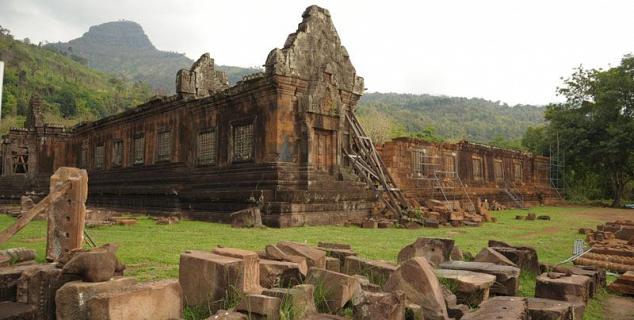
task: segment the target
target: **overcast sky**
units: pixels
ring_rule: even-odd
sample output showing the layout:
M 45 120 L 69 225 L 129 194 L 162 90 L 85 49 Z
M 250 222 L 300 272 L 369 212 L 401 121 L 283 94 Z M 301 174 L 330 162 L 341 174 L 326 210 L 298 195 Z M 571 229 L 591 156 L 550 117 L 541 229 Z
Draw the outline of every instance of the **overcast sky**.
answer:
M 92 25 L 123 19 L 139 22 L 155 46 L 162 50 L 182 52 L 194 60 L 204 52 L 210 52 L 218 64 L 242 66 L 261 66 L 272 48 L 281 47 L 288 34 L 295 31 L 304 9 L 312 3 L 329 9 L 343 43 L 347 48 L 358 74 L 364 77 L 368 91 L 442 94 L 454 96 L 478 97 L 510 103 L 544 104 L 556 100 L 555 89 L 561 82 L 560 77 L 569 75 L 574 67 L 582 64 L 586 67 L 606 67 L 610 64 L 618 64 L 623 55 L 634 51 L 634 1 L 584 1 L 580 0 L 520 1 L 514 0 L 492 1 L 479 0 L 449 1 L 385 1 L 307 1 L 299 0 L 277 1 L 237 0 L 223 1 L 151 0 L 0 0 L 0 25 L 8 27 L 17 38 L 29 37 L 32 41 L 67 41 L 81 36 Z

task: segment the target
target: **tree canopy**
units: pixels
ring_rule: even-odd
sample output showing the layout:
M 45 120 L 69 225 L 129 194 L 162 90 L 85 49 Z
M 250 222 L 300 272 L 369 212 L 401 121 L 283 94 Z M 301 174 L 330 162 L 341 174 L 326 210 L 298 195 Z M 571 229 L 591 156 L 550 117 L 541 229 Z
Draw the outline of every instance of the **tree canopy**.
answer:
M 523 141 L 534 149 L 544 148 L 536 142 L 535 135 L 544 134 L 535 130 L 545 130 L 545 142 L 557 135 L 564 147 L 569 174 L 578 178 L 590 179 L 601 185 L 609 185 L 613 206 L 621 206 L 626 187 L 634 178 L 634 56 L 626 55 L 619 65 L 606 70 L 577 68 L 571 76 L 563 81 L 563 85 L 557 91 L 565 98 L 565 102 L 549 105 L 544 116 L 549 123 L 545 129 L 530 129 Z

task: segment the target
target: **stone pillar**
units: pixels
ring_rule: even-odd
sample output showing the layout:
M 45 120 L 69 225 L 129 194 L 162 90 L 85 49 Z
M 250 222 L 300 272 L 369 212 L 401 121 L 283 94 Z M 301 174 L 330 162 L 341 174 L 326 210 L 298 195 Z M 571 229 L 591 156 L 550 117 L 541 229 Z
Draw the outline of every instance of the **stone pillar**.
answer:
M 47 260 L 51 261 L 55 261 L 59 259 L 61 255 L 74 249 L 82 248 L 83 242 L 83 237 L 86 212 L 85 203 L 87 198 L 88 186 L 88 177 L 86 171 L 82 169 L 66 167 L 60 167 L 51 178 L 50 189 L 49 194 L 62 193 L 47 209 L 48 225 L 46 255 Z M 65 188 L 66 184 L 70 187 Z

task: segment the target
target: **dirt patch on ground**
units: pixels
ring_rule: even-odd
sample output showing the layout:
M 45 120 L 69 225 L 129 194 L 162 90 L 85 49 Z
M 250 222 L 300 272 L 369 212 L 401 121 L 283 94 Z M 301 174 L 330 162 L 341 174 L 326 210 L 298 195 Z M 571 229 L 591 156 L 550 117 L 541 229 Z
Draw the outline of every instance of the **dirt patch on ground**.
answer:
M 634 319 L 634 298 L 614 295 L 609 295 L 607 299 L 605 300 L 604 305 L 605 319 L 616 320 L 630 320 Z
M 541 236 L 549 234 L 553 234 L 559 232 L 560 228 L 559 227 L 551 226 L 552 227 L 547 227 L 543 229 L 540 231 L 531 232 L 517 236 L 517 238 L 532 238 Z
M 577 215 L 592 218 L 606 222 L 610 221 L 619 220 L 634 220 L 634 209 L 620 209 L 597 207 L 589 207 L 584 209 L 574 214 Z

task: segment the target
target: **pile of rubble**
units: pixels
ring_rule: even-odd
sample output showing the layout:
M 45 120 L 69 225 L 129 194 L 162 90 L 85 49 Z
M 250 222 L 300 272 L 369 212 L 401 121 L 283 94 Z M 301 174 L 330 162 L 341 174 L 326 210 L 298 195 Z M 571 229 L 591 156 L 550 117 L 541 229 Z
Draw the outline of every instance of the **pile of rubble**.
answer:
M 180 255 L 179 278 L 185 305 L 216 312 L 210 319 L 344 319 L 343 315 L 358 319 L 581 319 L 586 304 L 599 287 L 605 286 L 605 272 L 590 268 L 550 268 L 537 277 L 535 298 L 518 297 L 520 272 L 541 273 L 536 251 L 529 247 L 519 247 L 493 240 L 475 256 L 474 261 L 463 261 L 461 252 L 451 239 L 420 238 L 399 252 L 396 264 L 384 261 L 361 258 L 346 244 L 320 242 L 317 246 L 285 241 L 266 246 L 262 252 L 220 247 L 207 251 L 187 251 Z
M 634 222 L 629 220 L 621 221 L 609 222 L 603 225 L 598 225 L 596 231 L 589 228 L 580 228 L 579 233 L 586 235 L 586 241 L 591 247 L 590 251 L 582 256 L 575 260 L 576 264 L 597 266 L 609 270 L 622 273 L 629 271 L 634 271 Z
M 425 206 L 419 206 L 416 214 L 405 217 L 400 222 L 401 226 L 410 229 L 414 229 L 423 227 L 434 228 L 438 228 L 441 226 L 451 226 L 455 227 L 468 226 L 478 227 L 484 222 L 496 222 L 496 219 L 489 214 L 489 205 L 487 201 L 482 201 L 478 198 L 475 204 L 465 204 L 460 201 L 443 201 L 431 199 L 426 201 Z M 364 223 L 360 225 L 365 228 L 388 227 L 398 222 L 384 219 L 376 220 L 376 224 L 370 223 Z M 375 221 L 373 218 L 368 221 Z

